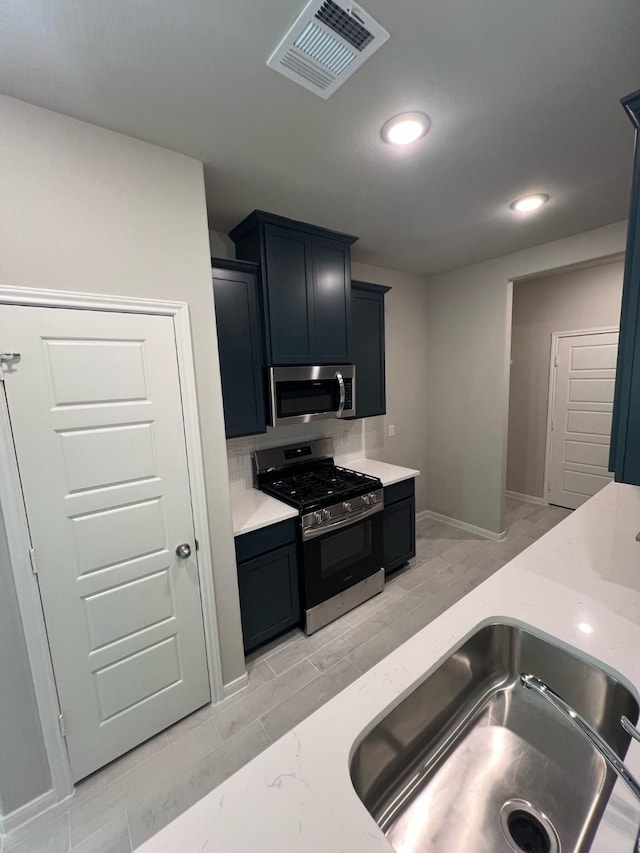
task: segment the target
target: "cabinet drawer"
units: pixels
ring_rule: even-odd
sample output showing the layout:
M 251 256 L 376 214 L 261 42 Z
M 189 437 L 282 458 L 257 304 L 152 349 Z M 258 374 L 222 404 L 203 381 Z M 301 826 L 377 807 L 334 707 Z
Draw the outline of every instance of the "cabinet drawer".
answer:
M 238 564 L 238 578 L 244 648 L 248 651 L 276 636 L 298 622 L 300 618 L 297 560 L 295 544 L 290 544 Z
M 384 503 L 385 507 L 404 499 L 413 497 L 415 492 L 415 481 L 413 478 L 385 487 L 384 490 Z
M 287 544 L 295 542 L 296 534 L 296 528 L 295 519 L 290 519 L 266 527 L 256 531 L 244 534 L 235 538 L 236 559 L 238 563 L 251 559 Z

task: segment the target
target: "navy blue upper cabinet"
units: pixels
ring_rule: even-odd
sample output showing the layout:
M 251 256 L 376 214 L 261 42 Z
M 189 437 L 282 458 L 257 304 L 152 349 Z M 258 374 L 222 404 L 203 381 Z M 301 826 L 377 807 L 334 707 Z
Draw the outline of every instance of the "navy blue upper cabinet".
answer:
M 631 204 L 629 216 L 619 342 L 609 466 L 618 482 L 640 485 L 640 146 L 639 141 L 640 119 L 640 90 L 623 99 L 622 103 L 636 128 L 636 145 L 631 192 Z
M 265 274 L 267 289 L 268 332 L 267 339 L 270 343 L 271 360 L 274 364 L 289 363 L 309 363 L 312 351 L 312 295 L 305 283 L 311 278 L 310 238 L 294 230 L 266 224 L 264 231 L 265 235 Z
M 266 408 L 264 392 L 257 297 L 258 279 L 258 269 L 255 264 L 224 260 L 212 259 L 212 271 L 226 434 L 227 438 L 266 432 Z
M 360 418 L 386 414 L 385 374 L 385 345 L 384 296 L 391 288 L 357 281 L 352 281 L 352 341 L 351 350 L 352 360 L 356 367 L 356 417 Z
M 350 248 L 344 242 L 324 237 L 316 237 L 311 240 L 312 280 L 312 302 L 313 314 L 312 337 L 313 363 L 350 363 L 351 301 Z
M 357 238 L 264 212 L 255 211 L 230 232 L 238 257 L 261 264 L 261 307 L 264 319 L 266 360 L 269 365 L 346 363 L 350 361 L 351 313 L 350 247 Z

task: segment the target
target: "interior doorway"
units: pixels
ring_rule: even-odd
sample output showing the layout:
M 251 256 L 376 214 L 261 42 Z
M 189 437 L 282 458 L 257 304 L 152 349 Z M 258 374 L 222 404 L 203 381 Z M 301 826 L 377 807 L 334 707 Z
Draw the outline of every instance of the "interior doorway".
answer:
M 541 504 L 550 503 L 548 473 L 550 456 L 548 434 L 551 425 L 550 408 L 550 381 L 555 353 L 554 334 L 559 338 L 571 330 L 617 331 L 619 324 L 624 264 L 622 257 L 590 265 L 565 269 L 513 281 L 513 293 L 507 463 L 507 495 Z M 587 448 L 586 444 L 601 444 L 603 435 L 590 442 L 588 432 L 575 434 L 583 438 L 565 449 L 568 455 L 603 462 L 603 448 Z M 575 472 L 587 474 L 586 478 L 569 476 L 569 482 L 575 489 L 581 480 L 583 500 L 587 499 L 587 481 L 594 487 L 605 480 L 588 479 L 590 475 L 599 478 L 606 474 L 606 464 Z M 555 486 L 554 502 L 574 509 L 575 500 L 568 501 L 568 488 Z M 588 396 L 609 382 L 609 374 L 600 386 L 574 385 Z M 597 429 L 602 430 L 607 413 L 598 411 L 603 416 Z
M 0 307 L 8 345 L 2 361 L 3 392 L 0 396 L 0 457 L 3 469 L 0 497 L 6 516 L 10 558 L 53 784 L 46 803 L 64 799 L 71 791 L 71 783 L 204 702 L 222 698 L 222 682 L 188 311 L 186 304 L 0 287 Z M 89 717 L 73 698 L 79 690 L 61 688 L 73 655 L 55 654 L 72 622 L 77 626 L 78 655 L 86 657 L 66 681 L 93 673 L 93 689 L 82 690 L 82 701 L 91 701 L 111 730 L 78 749 Z M 158 505 L 166 505 L 162 525 L 129 523 L 121 531 L 90 530 L 138 510 L 158 514 Z M 135 666 L 148 651 L 161 653 L 179 647 L 171 679 L 171 655 L 146 661 L 139 676 L 114 682 L 127 662 Z M 166 538 L 166 545 L 143 546 L 132 539 L 154 533 Z M 141 577 L 136 570 L 144 561 L 165 559 L 168 569 L 155 565 Z M 137 729 L 132 713 L 156 703 Z M 43 509 L 38 502 L 59 485 L 60 494 Z M 173 529 L 176 502 L 185 509 L 178 529 Z M 174 623 L 182 625 L 170 636 L 150 638 Z M 42 805 L 39 800 L 29 804 L 29 817 Z M 24 808 L 13 822 L 16 826 L 27 819 Z M 60 617 L 61 596 L 72 589 Z M 144 637 L 151 642 L 136 650 L 132 645 Z M 166 709 L 166 698 L 175 693 L 172 712 Z M 121 652 L 111 660 L 97 660 L 115 650 Z M 158 495 L 137 493 L 146 489 L 158 490 Z M 63 694 L 73 697 L 65 709 Z
M 550 375 L 545 488 L 548 503 L 570 509 L 576 509 L 613 479 L 608 466 L 616 366 L 619 332 L 615 329 L 594 330 L 577 333 L 561 333 L 552 335 L 552 351 Z

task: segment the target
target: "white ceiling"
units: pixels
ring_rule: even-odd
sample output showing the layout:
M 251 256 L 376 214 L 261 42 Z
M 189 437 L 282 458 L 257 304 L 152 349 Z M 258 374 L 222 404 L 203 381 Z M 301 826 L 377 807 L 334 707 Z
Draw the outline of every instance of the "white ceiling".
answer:
M 361 5 L 391 33 L 391 39 L 326 102 L 265 67 L 266 59 L 305 2 L 297 0 L 0 0 L 0 88 L 4 93 L 204 160 L 211 227 L 224 232 L 257 207 L 361 236 L 353 251 L 355 259 L 398 269 L 430 273 L 489 258 L 623 219 L 627 212 L 633 140 L 632 128 L 619 105 L 619 98 L 640 86 L 640 8 L 637 0 L 367 0 Z M 404 110 L 422 110 L 432 117 L 432 130 L 426 138 L 409 149 L 394 149 L 381 142 L 378 129 L 389 116 Z M 528 219 L 514 216 L 507 207 L 514 198 L 534 190 L 551 194 L 550 204 Z

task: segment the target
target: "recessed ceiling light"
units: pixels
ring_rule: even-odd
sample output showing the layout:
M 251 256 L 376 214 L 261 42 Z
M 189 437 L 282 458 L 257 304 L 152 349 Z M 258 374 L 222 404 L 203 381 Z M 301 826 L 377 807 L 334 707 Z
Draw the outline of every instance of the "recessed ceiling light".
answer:
M 588 634 L 592 634 L 594 629 L 593 630 L 592 626 L 587 623 L 581 623 L 577 626 L 583 633 Z
M 426 135 L 430 128 L 431 123 L 429 118 L 426 114 L 419 112 L 408 112 L 397 115 L 385 122 L 381 130 L 382 139 L 389 144 L 398 145 L 406 145 L 414 142 Z
M 510 206 L 512 210 L 525 213 L 534 211 L 549 201 L 549 196 L 546 194 L 535 194 L 531 195 L 525 196 L 513 202 Z

